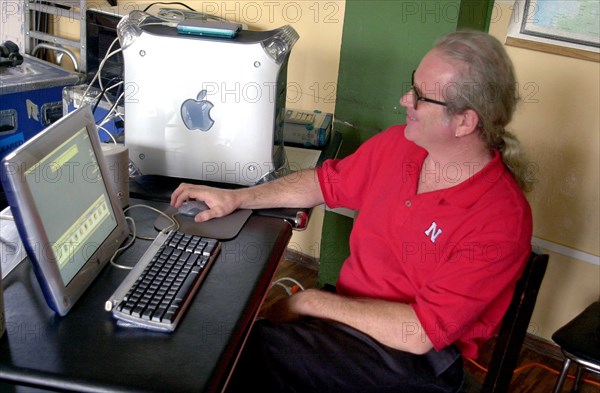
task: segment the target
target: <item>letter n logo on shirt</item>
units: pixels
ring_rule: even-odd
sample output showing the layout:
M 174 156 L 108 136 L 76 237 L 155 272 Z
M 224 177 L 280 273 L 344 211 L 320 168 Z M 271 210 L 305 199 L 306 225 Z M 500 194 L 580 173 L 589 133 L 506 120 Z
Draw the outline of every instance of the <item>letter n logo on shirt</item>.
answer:
M 425 231 L 425 233 L 430 239 L 432 243 L 435 243 L 438 236 L 442 233 L 442 229 L 438 227 L 437 223 L 436 222 L 432 222 L 431 226 Z

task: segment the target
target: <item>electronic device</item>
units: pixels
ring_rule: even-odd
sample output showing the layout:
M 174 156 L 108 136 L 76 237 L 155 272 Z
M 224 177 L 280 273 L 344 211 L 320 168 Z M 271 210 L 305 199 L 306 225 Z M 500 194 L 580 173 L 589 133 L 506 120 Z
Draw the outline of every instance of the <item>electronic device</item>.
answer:
M 286 110 L 285 121 L 287 123 L 297 124 L 304 125 L 312 125 L 315 119 L 315 114 L 311 112 L 307 112 L 291 109 Z
M 289 146 L 294 145 L 311 148 L 314 147 L 321 147 L 325 146 L 329 139 L 332 132 L 333 114 L 319 111 L 307 112 L 288 108 L 286 114 L 286 119 L 291 111 L 293 113 L 289 115 L 290 121 L 286 120 L 284 127 L 284 140 L 289 153 Z M 308 114 L 313 115 L 308 118 Z
M 142 175 L 156 175 L 242 185 L 252 185 L 273 179 L 289 172 L 283 146 L 283 128 L 285 111 L 288 59 L 292 48 L 299 36 L 290 25 L 270 31 L 241 30 L 233 39 L 179 34 L 174 26 L 140 11 L 133 11 L 122 19 L 117 28 L 125 64 L 125 143 L 129 149 L 130 160 Z
M 212 21 L 196 19 L 185 19 L 177 24 L 177 30 L 179 34 L 201 35 L 213 37 L 220 37 L 231 38 L 235 37 L 242 27 L 242 25 L 237 23 L 224 22 L 220 21 Z
M 99 139 L 93 115 L 89 106 L 82 106 L 47 128 L 3 159 L 0 176 L 7 195 L 18 232 L 48 305 L 61 316 L 66 315 L 108 262 L 114 257 L 129 234 L 124 213 L 117 198 Z M 139 327 L 162 331 L 174 331 L 220 250 L 220 241 L 165 229 L 159 234 L 105 305 L 121 325 Z M 153 293 L 145 292 L 146 296 L 136 296 L 145 289 L 145 280 L 138 279 L 143 273 L 148 281 L 151 276 L 165 278 L 151 286 Z
M 103 143 L 101 146 L 109 172 L 109 176 L 108 180 L 113 183 L 113 189 L 118 201 L 123 209 L 129 206 L 129 166 L 128 151 L 126 147 L 121 144 L 107 143 Z
M 203 201 L 193 200 L 186 201 L 178 208 L 178 213 L 190 217 L 194 217 L 200 212 L 208 209 L 208 207 Z
M 20 236 L 39 282 L 48 305 L 61 316 L 66 315 L 128 236 L 129 231 L 124 214 L 114 192 L 98 137 L 98 132 L 90 108 L 85 106 L 54 123 L 7 155 L 2 162 L 0 177 Z
M 146 253 L 150 258 L 144 256 L 136 265 L 106 303 L 104 308 L 111 312 L 121 326 L 136 327 L 159 331 L 170 332 L 174 331 L 208 272 L 220 250 L 221 244 L 217 240 L 172 230 L 170 233 L 161 232 Z
M 23 56 L 19 53 L 19 49 L 18 45 L 11 41 L 5 41 L 0 47 L 0 67 L 14 67 L 23 63 Z

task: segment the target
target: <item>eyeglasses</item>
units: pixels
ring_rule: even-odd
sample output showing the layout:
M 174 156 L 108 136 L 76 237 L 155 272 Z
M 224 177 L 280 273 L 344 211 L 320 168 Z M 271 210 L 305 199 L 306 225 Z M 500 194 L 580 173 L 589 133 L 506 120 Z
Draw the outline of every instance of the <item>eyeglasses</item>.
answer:
M 411 88 L 413 92 L 414 97 L 413 100 L 413 107 L 416 111 L 417 109 L 419 100 L 420 101 L 422 101 L 431 103 L 444 106 L 445 106 L 449 105 L 445 102 L 440 101 L 428 98 L 421 95 L 417 87 L 415 86 L 414 81 L 414 77 L 415 71 L 413 71 L 411 79 Z

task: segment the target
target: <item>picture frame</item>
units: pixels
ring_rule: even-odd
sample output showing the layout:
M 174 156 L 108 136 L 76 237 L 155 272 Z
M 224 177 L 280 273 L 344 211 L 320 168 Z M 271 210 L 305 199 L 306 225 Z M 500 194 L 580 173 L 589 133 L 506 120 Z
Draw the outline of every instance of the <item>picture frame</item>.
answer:
M 600 3 L 596 0 L 516 0 L 513 6 L 511 19 L 506 40 L 507 45 L 561 55 L 591 61 L 600 62 Z

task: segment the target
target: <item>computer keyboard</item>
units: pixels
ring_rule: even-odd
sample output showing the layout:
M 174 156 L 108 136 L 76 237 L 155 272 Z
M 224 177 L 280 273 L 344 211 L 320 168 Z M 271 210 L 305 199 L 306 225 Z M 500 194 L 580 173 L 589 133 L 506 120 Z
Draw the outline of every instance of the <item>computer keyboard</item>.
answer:
M 170 332 L 174 331 L 220 250 L 220 242 L 215 239 L 192 235 L 177 231 L 173 231 L 168 234 L 161 233 L 108 301 L 105 308 L 112 313 L 120 325 L 138 327 L 154 330 Z

